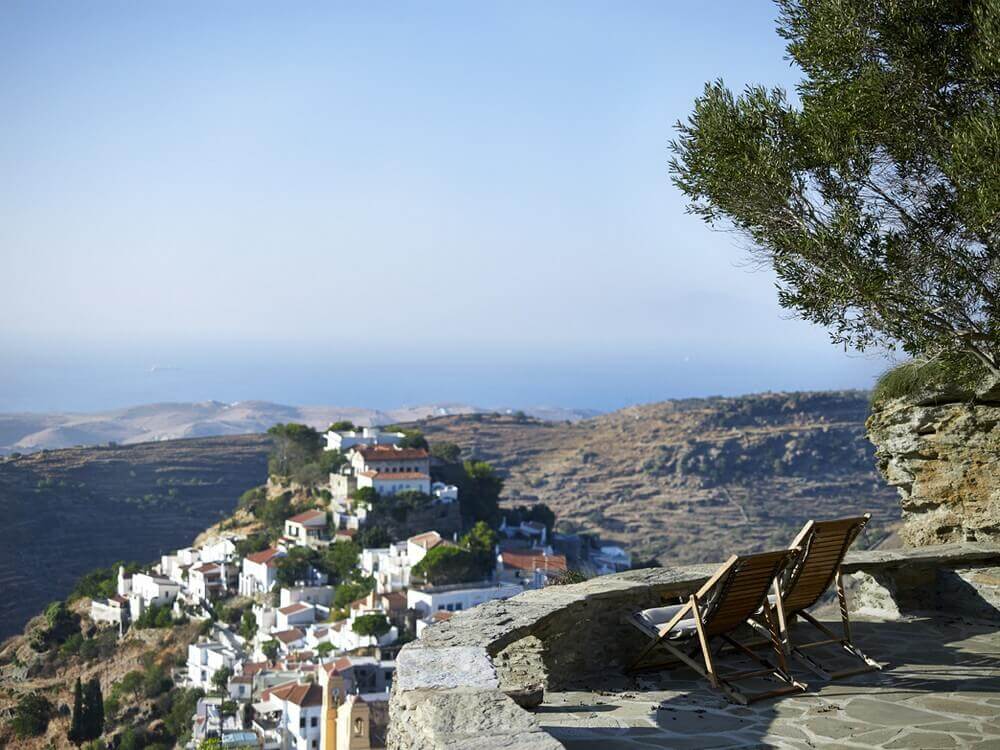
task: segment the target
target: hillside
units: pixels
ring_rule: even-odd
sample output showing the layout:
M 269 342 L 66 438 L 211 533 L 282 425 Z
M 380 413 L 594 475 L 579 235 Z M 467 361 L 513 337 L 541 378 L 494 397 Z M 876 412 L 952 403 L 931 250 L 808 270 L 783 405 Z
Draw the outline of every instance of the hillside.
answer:
M 14 459 L 0 460 L 0 515 L 5 521 L 5 546 L 0 558 L 0 639 L 18 631 L 51 600 L 64 597 L 82 574 L 120 559 L 150 561 L 164 551 L 187 545 L 202 530 L 233 510 L 240 493 L 260 483 L 266 474 L 267 437 L 259 435 L 170 441 L 115 448 L 80 448 L 41 452 Z
M 482 408 L 461 404 L 431 404 L 385 410 L 331 406 L 291 406 L 262 401 L 246 401 L 229 404 L 215 401 L 193 403 L 159 403 L 93 413 L 0 413 L 0 455 L 29 451 L 115 443 L 124 444 L 201 437 L 239 435 L 263 432 L 278 422 L 299 422 L 321 429 L 338 420 L 351 420 L 360 425 L 377 425 L 416 420 L 431 416 L 484 412 Z M 578 419 L 595 415 L 593 411 L 538 407 L 526 409 L 527 413 L 543 419 Z
M 875 473 L 872 448 L 863 434 L 868 400 L 863 392 L 782 394 L 676 401 L 634 407 L 582 421 L 552 422 L 491 414 L 452 415 L 417 422 L 431 440 L 458 442 L 466 454 L 494 462 L 506 475 L 506 500 L 511 504 L 545 502 L 557 512 L 560 528 L 593 531 L 620 542 L 640 557 L 655 556 L 664 562 L 715 560 L 729 552 L 785 543 L 807 518 L 873 511 L 872 541 L 887 533 L 899 519 L 898 496 Z M 0 588 L 12 594 L 0 601 L 0 638 L 16 632 L 49 601 L 66 595 L 79 575 L 119 559 L 152 560 L 165 550 L 183 546 L 233 508 L 241 492 L 262 482 L 265 475 L 267 439 L 259 435 L 168 441 L 116 448 L 65 449 L 0 460 L 0 509 L 13 532 L 0 559 Z
M 900 516 L 898 496 L 876 473 L 872 447 L 865 437 L 864 421 L 868 412 L 867 394 L 860 392 L 819 392 L 682 400 L 633 407 L 575 423 L 553 423 L 483 415 L 440 417 L 419 423 L 431 441 L 452 441 L 463 447 L 463 452 L 496 463 L 506 474 L 505 498 L 512 504 L 544 502 L 556 512 L 562 530 L 594 531 L 623 543 L 636 555 L 672 562 L 716 561 L 731 552 L 756 550 L 786 543 L 808 518 L 870 512 L 875 516 L 869 536 L 871 542 L 893 530 Z

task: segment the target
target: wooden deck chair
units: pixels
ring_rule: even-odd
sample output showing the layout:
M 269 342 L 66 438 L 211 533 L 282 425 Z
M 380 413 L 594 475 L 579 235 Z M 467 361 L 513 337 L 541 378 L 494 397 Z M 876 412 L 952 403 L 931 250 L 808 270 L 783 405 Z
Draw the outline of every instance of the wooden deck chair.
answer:
M 771 584 L 798 552 L 794 550 L 781 550 L 754 555 L 732 556 L 685 604 L 649 609 L 627 616 L 626 620 L 650 637 L 650 641 L 628 667 L 627 672 L 634 673 L 664 667 L 665 661 L 654 662 L 649 659 L 660 648 L 672 656 L 665 662 L 682 662 L 706 678 L 713 687 L 722 690 L 731 700 L 745 705 L 754 701 L 803 690 L 806 686 L 795 681 L 789 673 L 777 626 L 770 607 L 764 606 Z M 736 640 L 732 634 L 739 627 L 754 617 L 762 617 L 778 664 L 773 664 Z M 720 674 L 715 667 L 712 650 L 712 639 L 718 639 L 755 661 L 761 669 Z M 782 684 L 776 689 L 747 694 L 735 684 L 742 680 L 772 676 Z M 703 664 L 694 658 L 700 649 Z
M 795 656 L 808 668 L 824 679 L 835 679 L 880 669 L 879 664 L 864 654 L 853 642 L 847 603 L 840 566 L 847 551 L 871 518 L 869 513 L 864 516 L 825 521 L 809 521 L 791 544 L 791 548 L 801 549 L 801 553 L 775 580 L 775 593 L 767 598 L 775 610 L 785 651 Z M 840 637 L 806 611 L 816 603 L 835 581 L 842 623 L 843 633 Z M 863 663 L 859 667 L 833 671 L 805 651 L 823 645 L 837 645 Z M 827 637 L 810 643 L 793 643 L 788 628 L 799 616 Z

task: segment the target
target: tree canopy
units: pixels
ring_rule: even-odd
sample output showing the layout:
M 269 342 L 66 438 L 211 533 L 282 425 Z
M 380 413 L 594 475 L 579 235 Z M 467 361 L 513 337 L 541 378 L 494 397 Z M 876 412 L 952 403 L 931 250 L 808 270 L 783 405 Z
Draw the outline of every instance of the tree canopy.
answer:
M 363 636 L 370 636 L 377 639 L 389 632 L 391 626 L 388 620 L 384 614 L 374 613 L 357 616 L 352 625 L 352 630 L 356 633 Z
M 899 348 L 915 357 L 977 363 L 980 370 L 1000 374 L 1000 240 L 1000 9 L 995 1 L 905 0 L 890 3 L 867 0 L 779 0 L 779 33 L 787 42 L 788 55 L 804 72 L 793 104 L 783 90 L 757 85 L 735 95 L 720 80 L 707 84 L 687 122 L 679 123 L 670 166 L 674 182 L 689 197 L 689 210 L 711 224 L 733 229 L 749 240 L 754 254 L 777 272 L 779 304 L 804 318 L 829 328 L 833 341 L 855 349 Z

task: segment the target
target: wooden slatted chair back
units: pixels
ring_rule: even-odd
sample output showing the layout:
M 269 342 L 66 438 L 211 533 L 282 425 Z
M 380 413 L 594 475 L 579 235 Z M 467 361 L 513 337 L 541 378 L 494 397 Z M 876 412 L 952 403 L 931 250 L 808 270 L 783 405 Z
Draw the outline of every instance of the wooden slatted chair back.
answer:
M 790 614 L 807 609 L 815 604 L 831 585 L 847 551 L 870 518 L 870 513 L 865 516 L 826 521 L 809 521 L 790 546 L 800 548 L 802 552 L 779 580 L 785 613 Z
M 701 607 L 701 617 L 705 633 L 708 637 L 728 632 L 741 625 L 760 609 L 775 578 L 780 575 L 798 551 L 793 549 L 788 549 L 743 556 L 733 556 L 719 572 L 696 595 Z

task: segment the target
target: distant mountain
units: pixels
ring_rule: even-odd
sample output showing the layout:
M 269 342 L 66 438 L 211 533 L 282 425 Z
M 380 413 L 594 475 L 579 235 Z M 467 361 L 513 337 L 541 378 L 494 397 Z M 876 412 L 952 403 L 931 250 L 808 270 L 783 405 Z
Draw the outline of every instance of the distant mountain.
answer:
M 873 447 L 866 437 L 864 424 L 869 411 L 868 393 L 859 391 L 831 392 L 767 393 L 727 398 L 687 399 L 640 405 L 569 424 L 480 415 L 462 415 L 427 419 L 419 423 L 430 441 L 454 441 L 467 454 L 492 462 L 506 475 L 504 497 L 508 504 L 547 503 L 556 514 L 562 529 L 596 532 L 644 557 L 655 556 L 664 563 L 719 561 L 731 553 L 756 551 L 787 543 L 806 520 L 872 512 L 874 519 L 861 544 L 873 543 L 892 533 L 902 517 L 897 493 L 876 472 Z
M 436 416 L 492 412 L 484 408 L 461 404 L 431 404 L 385 410 L 329 406 L 290 406 L 262 401 L 246 401 L 229 404 L 217 401 L 195 403 L 159 403 L 93 413 L 16 413 L 0 414 L 0 455 L 40 450 L 106 444 L 110 442 L 129 444 L 187 438 L 248 434 L 263 432 L 278 422 L 301 422 L 322 430 L 334 421 L 348 419 L 360 425 L 373 425 L 412 421 Z M 593 416 L 597 411 L 538 407 L 523 409 L 526 414 L 547 420 L 572 421 Z

